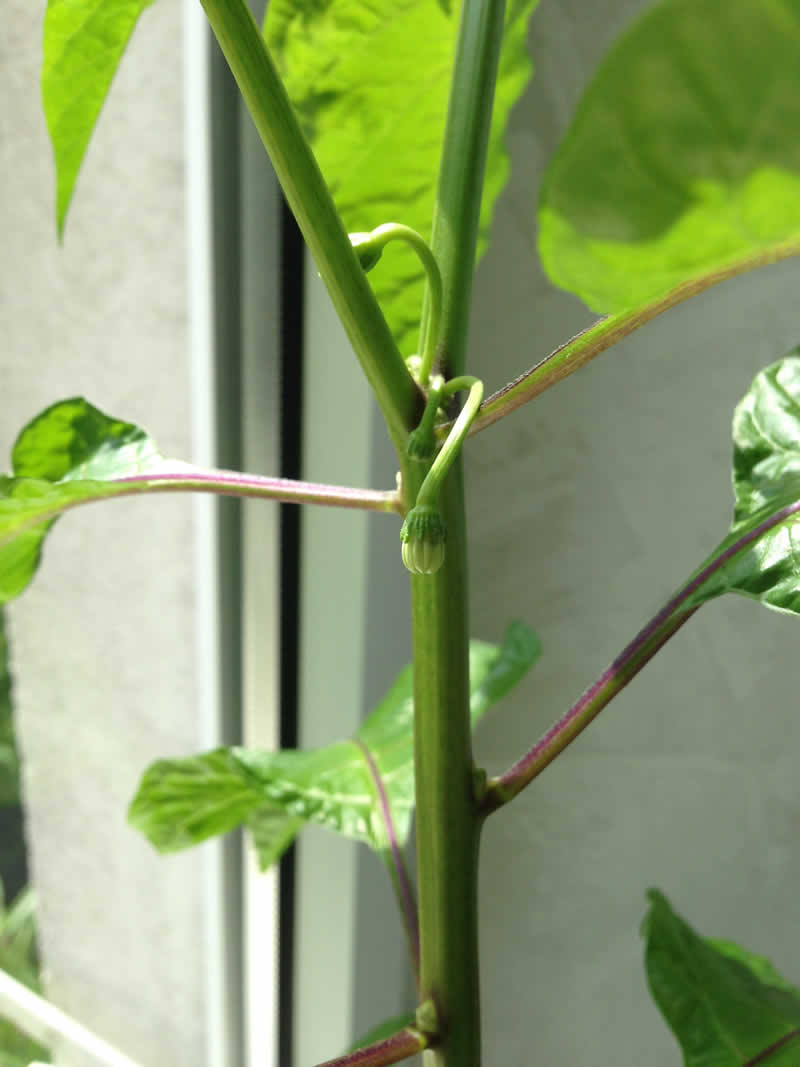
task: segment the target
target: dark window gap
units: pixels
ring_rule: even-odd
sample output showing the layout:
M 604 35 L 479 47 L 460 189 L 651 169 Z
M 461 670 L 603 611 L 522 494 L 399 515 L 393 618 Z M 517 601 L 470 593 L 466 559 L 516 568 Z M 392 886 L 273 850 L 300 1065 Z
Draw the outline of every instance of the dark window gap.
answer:
M 291 478 L 302 478 L 302 442 L 301 427 L 302 399 L 304 260 L 304 242 L 292 214 L 284 200 L 281 217 L 281 423 L 280 476 Z M 300 568 L 300 546 L 302 507 L 283 503 L 280 507 L 280 614 L 281 618 L 280 743 L 282 748 L 296 748 L 298 740 L 298 695 Z M 279 896 L 279 980 L 278 1063 L 286 1065 L 293 1063 L 293 1029 L 294 1011 L 296 854 L 293 846 L 280 861 Z

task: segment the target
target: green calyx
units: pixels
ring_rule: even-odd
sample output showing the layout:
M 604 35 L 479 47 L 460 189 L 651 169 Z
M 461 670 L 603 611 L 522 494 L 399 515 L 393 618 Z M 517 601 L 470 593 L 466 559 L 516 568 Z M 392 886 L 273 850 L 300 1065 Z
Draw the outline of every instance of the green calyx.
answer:
M 432 433 L 425 428 L 419 427 L 409 434 L 407 445 L 407 453 L 410 459 L 427 462 L 433 459 L 435 452 L 435 441 Z
M 401 529 L 402 557 L 404 565 L 413 574 L 434 574 L 441 568 L 445 558 L 446 526 L 438 508 L 430 505 L 417 505 L 409 511 Z

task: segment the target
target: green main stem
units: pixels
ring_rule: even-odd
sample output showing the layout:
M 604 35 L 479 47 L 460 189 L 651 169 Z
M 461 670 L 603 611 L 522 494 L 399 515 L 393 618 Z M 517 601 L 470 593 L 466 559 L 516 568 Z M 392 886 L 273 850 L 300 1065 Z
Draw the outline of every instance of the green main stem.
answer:
M 442 336 L 442 372 L 448 378 L 464 372 L 476 249 L 490 125 L 504 21 L 505 0 L 463 0 L 462 10 L 432 228 L 431 247 L 440 269 L 443 285 Z
M 459 456 L 441 491 L 440 508 L 448 529 L 445 563 L 436 574 L 411 577 L 414 674 L 418 894 L 421 956 L 420 999 L 431 998 L 436 1006 L 440 1035 L 434 1047 L 424 1052 L 425 1067 L 477 1067 L 480 1063 L 480 1026 L 477 895 L 479 820 L 474 795 L 469 706 L 467 571 L 462 470 Z
M 481 1067 L 477 886 L 479 837 L 482 820 L 475 798 L 469 710 L 468 584 L 462 464 L 459 454 L 442 486 L 439 507 L 448 531 L 445 562 L 436 574 L 411 576 L 414 669 L 417 859 L 421 962 L 420 996 L 433 999 L 438 1015 L 438 1038 L 423 1055 L 425 1067 Z M 446 378 L 462 375 L 464 368 L 481 199 L 491 115 L 504 19 L 504 0 L 463 0 L 430 245 L 441 272 L 443 292 L 440 355 L 442 372 Z M 414 502 L 424 473 L 405 463 L 404 482 L 410 502 Z M 429 307 L 421 335 L 427 337 Z

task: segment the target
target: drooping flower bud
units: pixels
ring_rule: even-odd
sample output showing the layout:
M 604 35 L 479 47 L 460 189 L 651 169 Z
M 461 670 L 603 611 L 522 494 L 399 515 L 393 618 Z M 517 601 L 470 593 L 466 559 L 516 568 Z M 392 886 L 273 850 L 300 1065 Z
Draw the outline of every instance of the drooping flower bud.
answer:
M 366 232 L 355 232 L 348 235 L 363 270 L 368 273 L 377 263 L 381 257 L 383 248 L 373 237 L 372 233 Z
M 403 563 L 412 574 L 432 574 L 439 570 L 443 563 L 445 555 L 446 533 L 446 526 L 437 508 L 427 505 L 418 505 L 409 511 L 401 529 L 402 555 Z

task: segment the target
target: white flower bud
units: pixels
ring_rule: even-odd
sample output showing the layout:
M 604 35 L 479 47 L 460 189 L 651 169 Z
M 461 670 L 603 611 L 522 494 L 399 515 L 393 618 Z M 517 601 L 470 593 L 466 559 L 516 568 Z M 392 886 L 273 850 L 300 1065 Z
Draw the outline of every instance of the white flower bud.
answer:
M 446 528 L 438 509 L 427 505 L 414 507 L 408 514 L 401 529 L 402 557 L 404 565 L 412 574 L 432 574 L 439 570 L 445 558 Z

